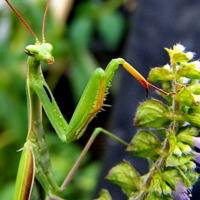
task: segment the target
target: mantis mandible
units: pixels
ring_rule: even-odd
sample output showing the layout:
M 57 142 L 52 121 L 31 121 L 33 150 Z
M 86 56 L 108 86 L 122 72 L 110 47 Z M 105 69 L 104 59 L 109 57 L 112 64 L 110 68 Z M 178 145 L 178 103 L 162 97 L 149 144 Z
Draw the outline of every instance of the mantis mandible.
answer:
M 127 146 L 127 143 L 122 141 L 118 138 L 102 128 L 96 128 L 79 158 L 60 188 L 54 179 L 52 171 L 47 147 L 44 136 L 42 124 L 42 107 L 61 141 L 67 143 L 69 143 L 80 138 L 85 131 L 90 121 L 94 118 L 104 105 L 104 101 L 111 83 L 114 73 L 118 68 L 120 64 L 146 88 L 146 96 L 148 96 L 148 92 L 149 86 L 167 95 L 174 93 L 168 93 L 147 82 L 145 78 L 129 64 L 121 58 L 111 60 L 106 69 L 97 68 L 94 72 L 88 83 L 69 123 L 66 122 L 43 76 L 40 64 L 42 61 L 51 65 L 54 61 L 52 54 L 53 47 L 50 43 L 46 43 L 44 35 L 44 27 L 49 4 L 51 0 L 48 0 L 44 14 L 42 30 L 42 42 L 40 42 L 35 34 L 25 21 L 13 7 L 8 0 L 5 0 L 10 7 L 32 35 L 35 39 L 35 44 L 25 47 L 25 52 L 28 56 L 27 65 L 27 89 L 28 111 L 29 127 L 26 141 L 22 149 L 22 153 L 18 170 L 16 185 L 14 196 L 14 200 L 28 200 L 31 198 L 33 185 L 36 178 L 44 190 L 47 197 L 51 199 L 61 199 L 53 194 L 63 191 L 67 186 L 95 138 L 100 132 L 102 132 L 116 139 L 123 144 Z

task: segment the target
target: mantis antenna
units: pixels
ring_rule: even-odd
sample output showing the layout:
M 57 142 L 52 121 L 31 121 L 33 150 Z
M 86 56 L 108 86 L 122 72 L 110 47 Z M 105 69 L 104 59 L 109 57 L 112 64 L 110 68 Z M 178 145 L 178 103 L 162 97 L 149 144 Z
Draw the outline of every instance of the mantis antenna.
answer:
M 30 27 L 26 22 L 16 10 L 10 3 L 8 0 L 5 0 L 6 2 L 13 11 L 25 26 L 33 36 L 35 39 L 37 44 L 38 42 L 39 44 L 39 41 L 37 37 Z
M 25 26 L 35 39 L 37 44 L 38 42 L 39 44 L 39 41 L 36 35 L 30 27 L 26 22 L 16 10 L 10 3 L 8 0 L 5 0 L 6 2 L 13 11 Z M 44 30 L 46 20 L 46 16 L 48 9 L 50 1 L 51 0 L 48 0 L 46 6 L 46 8 L 44 14 L 42 26 L 42 39 L 43 43 L 45 43 Z
M 45 40 L 44 32 L 46 19 L 46 15 L 48 11 L 49 3 L 50 5 L 50 0 L 48 0 L 46 6 L 43 19 L 42 26 L 42 43 L 43 43 L 47 42 Z

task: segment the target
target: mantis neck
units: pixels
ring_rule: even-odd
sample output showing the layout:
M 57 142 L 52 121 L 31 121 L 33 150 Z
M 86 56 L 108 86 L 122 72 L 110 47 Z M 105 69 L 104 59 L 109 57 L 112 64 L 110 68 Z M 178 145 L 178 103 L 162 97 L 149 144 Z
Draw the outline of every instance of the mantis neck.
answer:
M 40 62 L 36 61 L 34 58 L 29 56 L 28 58 L 27 69 L 27 95 L 28 109 L 29 127 L 29 133 L 28 131 L 27 139 L 31 139 L 29 138 L 32 137 L 33 133 L 38 140 L 43 139 L 41 138 L 37 138 L 42 136 L 43 137 L 42 118 L 42 106 L 36 94 L 30 86 L 30 80 L 32 76 L 37 76 L 41 71 Z M 36 134 L 39 132 L 41 134 Z

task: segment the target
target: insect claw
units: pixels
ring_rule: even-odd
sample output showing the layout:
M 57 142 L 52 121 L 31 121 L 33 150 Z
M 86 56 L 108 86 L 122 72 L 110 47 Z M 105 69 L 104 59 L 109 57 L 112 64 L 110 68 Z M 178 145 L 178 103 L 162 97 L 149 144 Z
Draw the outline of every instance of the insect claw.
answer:
M 149 94 L 149 88 L 148 87 L 144 89 L 146 89 L 146 98 L 148 98 Z

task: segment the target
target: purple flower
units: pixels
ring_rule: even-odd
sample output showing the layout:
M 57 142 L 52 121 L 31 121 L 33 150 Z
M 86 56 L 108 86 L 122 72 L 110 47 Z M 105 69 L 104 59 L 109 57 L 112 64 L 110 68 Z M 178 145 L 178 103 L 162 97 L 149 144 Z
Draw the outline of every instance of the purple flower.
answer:
M 200 137 L 194 137 L 193 139 L 194 143 L 194 147 L 195 146 L 200 149 Z
M 200 153 L 196 152 L 195 153 L 195 157 L 194 158 L 196 162 L 200 164 Z
M 190 200 L 191 193 L 190 189 L 187 188 L 185 184 L 181 182 L 177 182 L 176 185 L 176 190 L 174 196 L 174 198 L 172 199 L 177 200 Z

